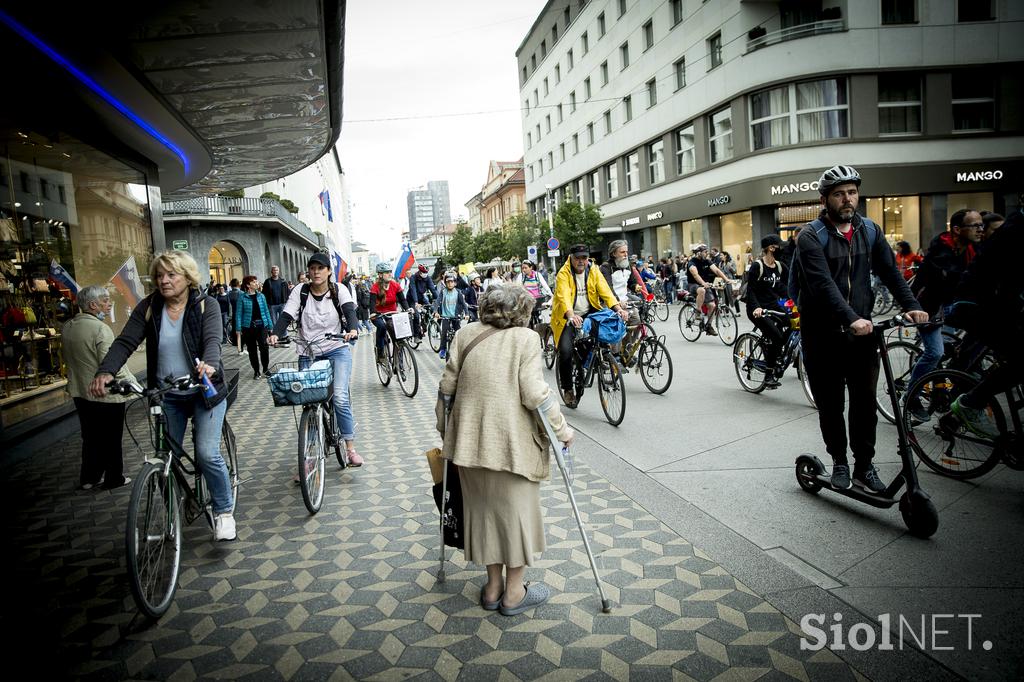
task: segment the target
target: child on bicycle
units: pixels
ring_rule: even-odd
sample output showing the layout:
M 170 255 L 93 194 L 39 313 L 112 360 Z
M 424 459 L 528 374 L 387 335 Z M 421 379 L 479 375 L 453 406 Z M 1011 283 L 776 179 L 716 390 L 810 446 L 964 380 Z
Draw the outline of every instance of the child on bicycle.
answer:
M 464 295 L 456 287 L 456 275 L 450 272 L 444 276 L 444 289 L 440 294 L 434 304 L 434 317 L 441 320 L 441 342 L 439 357 L 444 360 L 447 356 L 449 331 L 453 334 L 460 328 L 461 318 L 468 313 Z

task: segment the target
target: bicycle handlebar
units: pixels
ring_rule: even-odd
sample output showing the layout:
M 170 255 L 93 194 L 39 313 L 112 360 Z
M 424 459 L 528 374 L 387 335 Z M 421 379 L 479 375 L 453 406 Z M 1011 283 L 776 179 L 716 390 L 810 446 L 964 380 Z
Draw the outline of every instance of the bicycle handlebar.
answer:
M 166 386 L 162 388 L 144 389 L 129 380 L 111 381 L 105 384 L 111 394 L 130 395 L 139 395 L 145 397 L 150 397 L 163 394 L 172 390 L 179 390 L 183 391 L 203 385 L 197 382 L 189 375 L 178 377 L 169 375 L 161 380 Z

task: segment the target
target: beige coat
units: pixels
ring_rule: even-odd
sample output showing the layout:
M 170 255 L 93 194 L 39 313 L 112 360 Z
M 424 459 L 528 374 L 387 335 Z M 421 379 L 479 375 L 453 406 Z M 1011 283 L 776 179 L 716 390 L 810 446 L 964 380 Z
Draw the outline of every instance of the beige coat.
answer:
M 123 402 L 128 398 L 118 394 L 109 394 L 101 398 L 95 398 L 89 392 L 89 386 L 97 372 L 100 363 L 105 356 L 114 340 L 114 336 L 110 327 L 90 313 L 80 313 L 64 324 L 62 331 L 63 350 L 68 376 L 68 390 L 71 396 L 97 402 L 116 403 Z M 122 367 L 115 376 L 116 380 L 135 380 L 128 367 Z
M 467 345 L 488 327 L 480 322 L 469 324 L 456 334 L 439 387 L 441 394 L 456 394 L 447 433 L 444 428 L 443 408 L 439 399 L 438 430 L 444 437 L 443 455 L 459 466 L 511 472 L 533 481 L 546 480 L 550 472 L 550 453 L 548 441 L 534 411 L 552 391 L 542 376 L 541 348 L 536 332 L 520 326 L 502 330 L 481 341 L 471 352 L 460 374 L 462 356 Z M 568 440 L 572 432 L 555 401 L 546 414 L 561 441 Z

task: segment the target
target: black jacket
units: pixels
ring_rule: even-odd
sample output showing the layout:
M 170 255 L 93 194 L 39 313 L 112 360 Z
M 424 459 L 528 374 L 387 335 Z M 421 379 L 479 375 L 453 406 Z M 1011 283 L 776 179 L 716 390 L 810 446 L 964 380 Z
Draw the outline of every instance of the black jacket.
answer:
M 188 357 L 197 358 L 217 369 L 211 380 L 218 394 L 209 400 L 201 390 L 197 392 L 209 407 L 215 406 L 227 396 L 224 381 L 224 369 L 221 356 L 221 343 L 223 336 L 222 316 L 217 301 L 196 289 L 190 289 L 188 301 L 183 314 L 184 324 L 182 334 Z M 114 341 L 96 372 L 115 375 L 142 342 L 146 340 L 147 388 L 157 388 L 159 378 L 157 374 L 159 334 L 164 298 L 154 292 L 141 301 L 132 312 L 122 332 Z
M 852 240 L 848 242 L 845 236 L 839 233 L 823 210 L 820 217 L 827 227 L 828 240 L 824 248 L 811 225 L 804 226 L 798 235 L 794 267 L 799 266 L 801 330 L 846 328 L 858 319 L 870 320 L 873 303 L 870 275 L 873 271 L 889 289 L 902 310 L 921 310 L 920 306 L 896 266 L 893 252 L 882 234 L 877 235 L 872 248 L 864 224 L 859 214 L 854 215 Z
M 949 232 L 944 232 L 933 239 L 914 279 L 913 291 L 926 311 L 933 315 L 944 305 L 952 304 L 956 287 L 975 254 L 974 245 L 968 245 L 958 253 L 956 249 L 956 238 Z
M 787 285 L 788 270 L 781 261 L 777 259 L 775 268 L 767 268 L 759 258 L 752 263 L 747 272 L 748 279 L 746 301 L 746 312 L 749 319 L 754 320 L 753 311 L 758 308 L 762 308 L 780 312 L 785 312 L 778 302 L 779 298 L 788 298 Z

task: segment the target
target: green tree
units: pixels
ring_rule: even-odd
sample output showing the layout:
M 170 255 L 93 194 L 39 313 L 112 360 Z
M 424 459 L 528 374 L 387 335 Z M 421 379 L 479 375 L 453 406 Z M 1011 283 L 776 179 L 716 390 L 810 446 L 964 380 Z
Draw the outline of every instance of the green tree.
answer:
M 468 224 L 464 222 L 458 222 L 455 231 L 448 241 L 444 260 L 449 263 L 460 264 L 474 261 L 476 257 L 475 252 L 475 248 L 474 237 Z
M 567 248 L 574 244 L 581 243 L 593 246 L 598 242 L 598 231 L 602 218 L 602 214 L 596 206 L 589 204 L 585 205 L 573 202 L 564 202 L 558 208 L 554 216 L 554 231 L 561 244 L 562 248 Z
M 507 218 L 503 225 L 508 247 L 507 258 L 526 258 L 527 249 L 529 245 L 539 246 L 542 240 L 541 229 L 534 215 L 529 213 L 520 213 Z
M 510 253 L 507 240 L 504 234 L 501 230 L 496 230 L 492 231 L 484 231 L 474 237 L 474 252 L 477 260 L 483 262 L 487 262 L 497 258 L 502 259 L 506 259 L 506 254 Z

